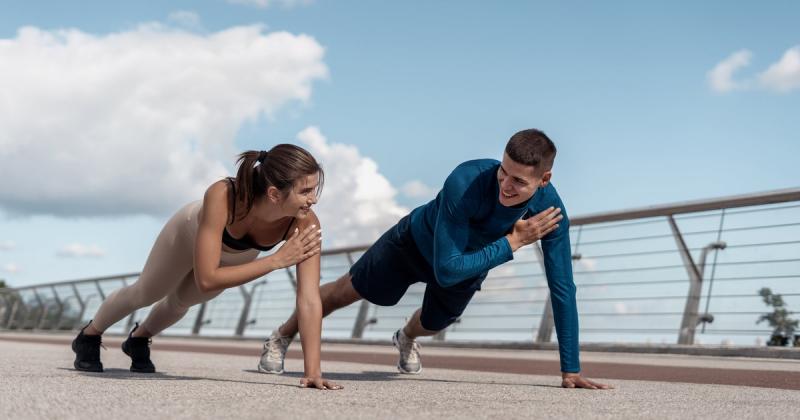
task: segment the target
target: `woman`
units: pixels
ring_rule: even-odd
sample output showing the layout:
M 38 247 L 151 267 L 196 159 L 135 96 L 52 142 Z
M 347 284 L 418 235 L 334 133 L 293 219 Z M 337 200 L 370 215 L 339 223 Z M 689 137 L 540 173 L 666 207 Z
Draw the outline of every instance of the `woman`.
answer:
M 137 324 L 121 347 L 132 360 L 131 371 L 149 373 L 156 372 L 150 358 L 149 339 L 180 320 L 191 306 L 212 299 L 225 289 L 241 285 L 273 271 L 297 264 L 297 306 L 300 316 L 301 339 L 305 362 L 305 373 L 300 386 L 324 389 L 342 389 L 337 385 L 322 378 L 320 364 L 320 343 L 322 310 L 319 292 L 321 231 L 319 220 L 310 207 L 316 203 L 324 178 L 323 170 L 311 154 L 298 146 L 281 143 L 267 152 L 248 151 L 239 155 L 237 176 L 216 182 L 208 188 L 203 199 L 184 206 L 167 223 L 157 238 L 138 281 L 113 293 L 103 302 L 93 320 L 82 329 L 71 345 L 76 355 L 74 367 L 80 371 L 103 372 L 100 356 L 101 334 L 109 327 L 136 310 L 158 302 L 141 325 Z M 257 259 L 259 252 L 269 250 L 283 240 L 287 240 L 275 254 Z

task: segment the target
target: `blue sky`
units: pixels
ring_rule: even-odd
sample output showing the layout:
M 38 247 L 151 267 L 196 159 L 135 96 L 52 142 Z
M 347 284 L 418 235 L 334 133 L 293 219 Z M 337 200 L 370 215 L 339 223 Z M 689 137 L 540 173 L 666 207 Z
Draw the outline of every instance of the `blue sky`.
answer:
M 210 179 L 231 171 L 234 151 L 265 148 L 283 141 L 316 144 L 333 185 L 323 194 L 326 238 L 343 238 L 327 246 L 367 243 L 401 213 L 429 199 L 452 168 L 463 160 L 486 157 L 500 158 L 506 139 L 520 128 L 543 128 L 560 147 L 553 180 L 572 215 L 799 186 L 800 65 L 791 60 L 800 43 L 800 4 L 793 2 L 750 3 L 710 2 L 460 2 L 278 1 L 263 7 L 219 1 L 82 2 L 80 8 L 64 2 L 18 1 L 0 16 L 0 108 L 6 116 L 0 140 L 0 192 L 0 277 L 17 285 L 139 271 L 155 236 L 167 217 Z M 215 33 L 257 27 L 241 38 L 280 45 L 282 65 L 271 60 L 269 50 L 252 49 L 254 56 L 236 57 L 237 39 L 215 39 Z M 205 70 L 196 64 L 210 53 L 216 76 L 232 74 L 223 84 L 204 85 L 207 76 L 177 80 L 184 70 Z M 168 92 L 147 108 L 127 106 L 128 85 Z M 272 65 L 286 91 L 269 84 L 251 89 L 245 81 Z M 83 50 L 56 33 L 67 28 L 94 40 Z M 173 54 L 140 58 L 159 45 L 178 46 Z M 201 103 L 205 118 L 198 118 L 180 106 L 185 102 Z M 355 203 L 358 218 L 340 225 L 343 210 Z M 183 61 L 173 56 L 196 47 L 203 52 Z M 19 34 L 22 27 L 35 27 L 35 42 Z M 343 197 L 348 185 L 357 185 L 360 197 Z M 135 55 L 135 70 L 118 64 Z M 279 31 L 290 34 L 288 41 L 270 37 Z

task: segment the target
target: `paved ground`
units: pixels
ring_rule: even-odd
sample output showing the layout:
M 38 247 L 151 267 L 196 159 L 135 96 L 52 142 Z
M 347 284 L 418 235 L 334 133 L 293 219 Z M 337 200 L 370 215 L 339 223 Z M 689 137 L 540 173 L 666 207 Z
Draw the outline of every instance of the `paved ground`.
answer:
M 287 360 L 288 374 L 277 376 L 256 373 L 258 343 L 247 341 L 156 339 L 153 358 L 160 372 L 154 375 L 132 374 L 127 369 L 130 360 L 118 349 L 119 338 L 108 338 L 102 356 L 107 372 L 98 375 L 73 371 L 68 335 L 39 335 L 0 333 L 0 418 L 238 418 L 454 418 L 577 418 L 790 418 L 800 405 L 800 365 L 797 361 L 710 357 L 583 353 L 584 370 L 600 372 L 600 368 L 629 371 L 607 377 L 592 374 L 593 378 L 614 384 L 618 388 L 610 391 L 565 390 L 558 386 L 556 354 L 549 352 L 423 348 L 424 373 L 418 376 L 398 375 L 393 365 L 394 352 L 385 346 L 326 345 L 324 368 L 328 377 L 346 386 L 344 391 L 321 391 L 298 388 L 302 362 L 294 357 Z M 697 371 L 706 383 L 671 382 L 676 378 L 642 380 L 614 379 L 638 370 L 645 373 Z M 717 385 L 716 380 L 745 373 L 744 377 L 771 377 L 779 380 L 751 386 Z M 545 374 L 529 373 L 534 365 Z M 346 355 L 361 362 L 340 361 Z M 515 367 L 526 374 L 504 372 Z M 503 366 L 492 370 L 485 366 Z

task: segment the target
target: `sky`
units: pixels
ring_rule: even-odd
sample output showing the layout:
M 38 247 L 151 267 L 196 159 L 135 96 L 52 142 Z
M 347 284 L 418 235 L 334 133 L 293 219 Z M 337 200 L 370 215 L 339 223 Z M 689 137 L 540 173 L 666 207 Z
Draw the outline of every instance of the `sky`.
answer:
M 476 158 L 501 158 L 505 142 L 516 131 L 534 126 L 547 132 L 559 149 L 552 179 L 572 216 L 652 205 L 796 187 L 800 184 L 800 29 L 800 3 L 790 2 L 561 2 L 258 0 L 74 2 L 8 1 L 0 18 L 0 278 L 16 286 L 140 271 L 156 235 L 170 215 L 185 203 L 198 199 L 212 182 L 233 173 L 235 154 L 291 141 L 309 149 L 326 169 L 326 185 L 318 207 L 326 248 L 370 243 L 402 215 L 431 199 L 457 163 Z

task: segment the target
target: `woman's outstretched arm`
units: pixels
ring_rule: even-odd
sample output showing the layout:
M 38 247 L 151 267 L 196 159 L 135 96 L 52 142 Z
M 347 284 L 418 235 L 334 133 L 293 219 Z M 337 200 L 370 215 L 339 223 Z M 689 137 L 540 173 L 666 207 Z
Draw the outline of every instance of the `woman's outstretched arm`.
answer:
M 320 292 L 320 255 L 317 254 L 297 264 L 297 290 L 296 303 L 298 318 L 298 323 L 304 359 L 304 376 L 301 382 L 301 386 L 322 389 L 341 389 L 342 387 L 322 378 L 321 363 L 321 345 L 322 307 Z M 312 212 L 299 225 L 314 225 L 319 226 L 319 221 L 316 215 Z

